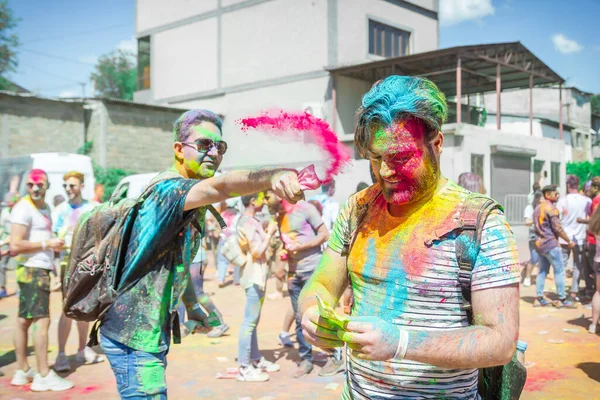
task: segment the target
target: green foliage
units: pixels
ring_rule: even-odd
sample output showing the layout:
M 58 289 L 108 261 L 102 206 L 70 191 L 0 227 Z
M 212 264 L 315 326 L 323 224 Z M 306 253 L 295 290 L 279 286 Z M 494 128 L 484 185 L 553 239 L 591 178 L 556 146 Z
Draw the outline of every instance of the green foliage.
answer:
M 19 21 L 8 7 L 6 0 L 0 0 L 0 75 L 3 79 L 0 81 L 0 85 L 6 85 L 6 81 L 5 77 L 6 73 L 15 71 L 16 67 L 18 64 L 16 50 L 19 45 L 19 40 L 17 34 L 13 32 Z M 11 90 L 10 87 L 3 86 L 1 90 Z
M 115 168 L 107 168 L 99 166 L 93 162 L 94 175 L 96 183 L 103 184 L 105 192 L 104 196 L 103 201 L 107 201 L 122 178 L 136 173 L 134 172 L 129 172 L 121 169 Z
M 595 161 L 593 164 L 588 161 L 582 162 L 573 162 L 567 163 L 566 168 L 566 173 L 570 175 L 570 174 L 575 175 L 580 179 L 581 187 L 589 180 L 596 176 L 600 176 L 600 161 Z
M 93 141 L 87 141 L 77 150 L 77 154 L 85 155 L 89 155 L 91 152 L 93 145 Z
M 99 96 L 127 100 L 133 100 L 133 94 L 136 89 L 137 73 L 135 62 L 135 57 L 133 53 L 120 50 L 101 56 L 95 68 L 95 72 L 91 73 L 91 78 L 94 82 L 96 93 Z
M 596 95 L 591 96 L 591 103 L 592 113 L 598 115 L 600 115 L 600 94 L 596 94 Z

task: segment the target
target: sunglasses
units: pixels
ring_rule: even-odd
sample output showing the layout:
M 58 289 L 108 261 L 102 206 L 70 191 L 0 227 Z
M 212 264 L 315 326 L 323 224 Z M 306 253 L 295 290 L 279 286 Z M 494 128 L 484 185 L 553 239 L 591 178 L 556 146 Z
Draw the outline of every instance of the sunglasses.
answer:
M 46 184 L 44 183 L 34 183 L 28 182 L 26 185 L 28 189 L 33 189 L 34 186 L 39 188 L 42 189 L 47 188 Z
M 66 190 L 67 188 L 72 189 L 78 187 L 78 185 L 72 184 L 63 184 L 63 188 Z
M 210 139 L 199 139 L 194 142 L 182 142 L 182 144 L 186 145 L 195 149 L 199 152 L 208 152 L 211 148 L 215 147 L 219 155 L 224 155 L 226 152 L 228 147 L 226 141 L 218 141 L 216 142 Z

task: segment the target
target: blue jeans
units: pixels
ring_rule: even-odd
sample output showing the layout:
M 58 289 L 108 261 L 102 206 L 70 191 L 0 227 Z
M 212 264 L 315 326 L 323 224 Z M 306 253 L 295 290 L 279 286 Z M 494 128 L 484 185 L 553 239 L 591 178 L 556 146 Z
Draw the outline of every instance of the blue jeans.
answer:
M 151 353 L 135 350 L 125 345 L 100 334 L 100 344 L 109 362 L 117 381 L 117 389 L 121 399 L 167 399 L 167 391 L 165 375 L 165 371 L 167 364 L 166 356 L 167 351 L 159 353 Z
M 229 261 L 226 259 L 222 253 L 222 247 L 225 241 L 220 237 L 219 240 L 216 259 L 218 280 L 220 283 L 224 283 L 226 278 L 227 271 L 230 265 Z M 240 266 L 234 266 L 234 284 L 239 284 L 240 274 Z
M 257 333 L 257 326 L 259 322 L 262 307 L 264 299 L 265 291 L 260 289 L 256 284 L 246 289 L 246 300 L 245 313 L 240 332 L 238 348 L 238 361 L 241 366 L 249 366 L 252 361 L 259 361 L 262 356 L 258 348 Z
M 551 265 L 554 269 L 555 281 L 559 299 L 563 300 L 566 296 L 565 291 L 565 272 L 561 249 L 559 246 L 546 253 L 540 251 L 540 262 L 539 273 L 536 279 L 536 293 L 538 297 L 542 297 L 544 294 L 545 281 Z
M 313 361 L 312 350 L 311 346 L 304 337 L 302 332 L 301 317 L 298 310 L 298 301 L 300 293 L 308 280 L 314 271 L 291 274 L 288 280 L 288 288 L 295 316 L 296 328 L 296 338 L 299 345 L 299 355 L 302 360 L 307 360 L 311 362 Z

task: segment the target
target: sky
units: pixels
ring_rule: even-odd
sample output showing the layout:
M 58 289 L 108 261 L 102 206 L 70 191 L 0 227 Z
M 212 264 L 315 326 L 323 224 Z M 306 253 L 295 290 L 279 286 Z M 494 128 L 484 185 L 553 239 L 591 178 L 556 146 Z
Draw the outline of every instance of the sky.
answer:
M 597 25 L 600 18 L 600 0 L 440 0 L 440 48 L 474 44 L 520 41 L 538 57 L 566 80 L 568 85 L 587 92 L 600 93 L 600 37 L 597 33 Z M 8 77 L 16 83 L 43 96 L 72 97 L 81 96 L 84 82 L 86 96 L 93 96 L 93 91 L 89 77 L 99 56 L 120 48 L 135 50 L 135 0 L 8 0 L 9 6 L 20 20 L 17 30 L 21 43 L 18 71 Z

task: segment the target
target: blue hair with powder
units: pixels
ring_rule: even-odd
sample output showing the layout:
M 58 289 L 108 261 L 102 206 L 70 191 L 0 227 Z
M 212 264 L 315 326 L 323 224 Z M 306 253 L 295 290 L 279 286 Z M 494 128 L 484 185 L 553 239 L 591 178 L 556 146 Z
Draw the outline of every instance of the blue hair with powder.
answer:
M 185 112 L 174 122 L 174 141 L 185 142 L 189 135 L 188 129 L 192 126 L 198 125 L 204 122 L 210 122 L 216 125 L 221 132 L 222 128 L 222 119 L 212 111 L 204 109 L 194 109 Z
M 409 76 L 401 76 L 393 75 L 375 83 L 369 91 L 362 97 L 362 106 L 358 109 L 356 119 L 357 125 L 354 142 L 357 148 L 362 156 L 368 158 L 372 128 L 376 126 L 387 126 L 394 122 L 398 122 L 412 118 L 417 118 L 424 122 L 429 129 L 427 139 L 433 139 L 447 118 L 447 106 L 445 96 L 433 82 L 426 78 Z

